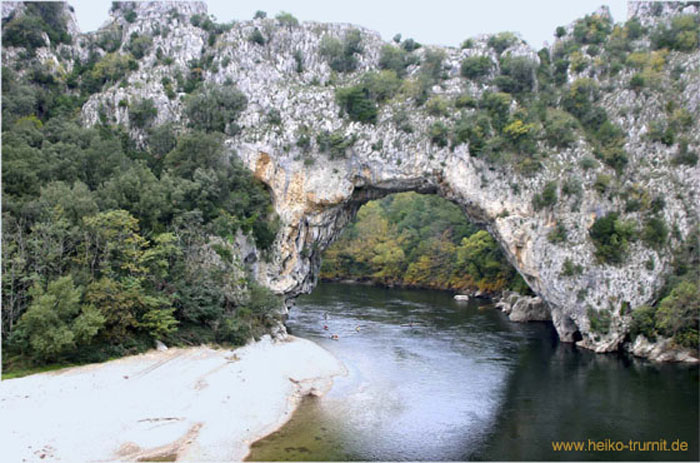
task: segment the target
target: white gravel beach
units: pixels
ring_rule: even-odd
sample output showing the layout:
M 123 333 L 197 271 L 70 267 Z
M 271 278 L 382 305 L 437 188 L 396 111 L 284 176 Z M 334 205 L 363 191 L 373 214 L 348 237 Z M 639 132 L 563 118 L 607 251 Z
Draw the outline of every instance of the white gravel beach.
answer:
M 235 350 L 213 349 L 208 347 L 172 348 L 165 351 L 153 351 L 104 363 L 71 368 L 0 382 L 0 460 L 4 462 L 59 461 L 72 463 L 94 461 L 241 461 L 247 454 L 251 443 L 277 429 L 288 420 L 303 394 L 324 394 L 331 385 L 333 376 L 345 374 L 344 366 L 326 350 L 310 341 L 289 336 L 283 341 L 274 342 L 267 336 L 260 341 Z

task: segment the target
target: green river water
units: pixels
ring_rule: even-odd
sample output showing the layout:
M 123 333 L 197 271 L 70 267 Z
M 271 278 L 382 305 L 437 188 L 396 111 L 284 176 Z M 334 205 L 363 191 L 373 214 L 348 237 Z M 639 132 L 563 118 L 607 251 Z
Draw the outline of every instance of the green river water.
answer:
M 311 295 L 300 297 L 287 322 L 290 333 L 315 341 L 333 353 L 348 368 L 348 376 L 335 378 L 333 387 L 323 398 L 306 398 L 290 421 L 279 431 L 254 444 L 248 461 L 305 460 L 345 461 L 360 460 L 698 460 L 698 366 L 659 365 L 618 354 L 599 355 L 558 341 L 551 323 L 512 324 L 502 313 L 483 303 L 457 304 L 447 292 L 419 290 L 401 290 L 326 283 L 319 285 Z M 686 442 L 689 450 L 676 452 L 642 451 L 554 451 L 552 441 L 613 442 L 665 440 L 669 449 L 674 441 Z

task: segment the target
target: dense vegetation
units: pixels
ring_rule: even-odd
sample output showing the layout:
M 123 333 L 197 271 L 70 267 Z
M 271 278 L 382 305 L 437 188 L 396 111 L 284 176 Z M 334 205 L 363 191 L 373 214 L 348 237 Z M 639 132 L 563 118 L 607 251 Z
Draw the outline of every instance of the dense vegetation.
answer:
M 150 348 L 156 339 L 176 344 L 211 342 L 239 344 L 263 333 L 275 319 L 281 300 L 253 282 L 241 262 L 235 261 L 231 246 L 238 231 L 252 236 L 260 250 L 269 249 L 277 230 L 268 192 L 225 148 L 223 132 L 236 132 L 235 119 L 248 102 L 233 84 L 205 87 L 192 80 L 191 93 L 185 103 L 189 126 L 157 125 L 157 109 L 151 99 L 119 102 L 128 109 L 129 126 L 116 125 L 107 109 L 101 109 L 99 123 L 93 128 L 82 127 L 76 118 L 85 99 L 108 83 L 119 82 L 137 65 L 133 57 L 144 53 L 151 41 L 132 36 L 127 55 L 109 51 L 101 57 L 92 53 L 86 62 L 76 61 L 72 73 L 53 74 L 29 52 L 18 60 L 16 68 L 3 67 L 2 74 L 2 225 L 2 317 L 3 365 L 5 372 L 33 365 L 101 360 Z M 6 44 L 37 47 L 30 33 L 46 31 L 53 44 L 69 42 L 58 4 L 31 4 L 27 14 L 10 20 L 2 29 Z M 142 134 L 146 142 L 137 142 L 136 133 Z
M 642 334 L 649 340 L 655 341 L 659 335 L 670 339 L 674 345 L 690 348 L 697 348 L 700 344 L 700 234 L 700 230 L 696 230 L 676 255 L 673 270 L 656 304 L 651 306 L 642 306 L 632 312 L 631 335 L 636 336 Z
M 504 257 L 498 244 L 485 230 L 481 230 L 469 222 L 459 207 L 437 196 L 426 196 L 413 193 L 401 193 L 363 205 L 354 222 L 348 226 L 341 237 L 324 252 L 321 273 L 321 278 L 367 280 L 380 284 L 442 289 L 497 291 L 509 288 L 524 292 L 528 291 L 526 284 Z

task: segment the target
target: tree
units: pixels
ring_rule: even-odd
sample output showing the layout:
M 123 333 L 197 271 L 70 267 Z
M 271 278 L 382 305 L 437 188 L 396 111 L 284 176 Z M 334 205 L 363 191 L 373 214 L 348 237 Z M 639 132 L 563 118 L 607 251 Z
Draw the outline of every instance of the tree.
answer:
M 589 232 L 591 238 L 596 248 L 596 255 L 600 261 L 615 264 L 621 263 L 629 246 L 629 242 L 635 239 L 636 235 L 636 231 L 633 223 L 621 220 L 617 212 L 610 212 L 604 216 L 596 219 Z
M 673 337 L 676 343 L 684 347 L 697 348 L 698 344 L 698 328 L 700 321 L 700 290 L 696 282 L 682 281 L 660 303 L 656 315 L 657 325 L 661 333 L 669 337 Z
M 378 113 L 377 108 L 370 95 L 369 89 L 365 86 L 352 86 L 354 87 L 340 88 L 336 89 L 336 101 L 338 104 L 351 120 L 366 123 L 376 123 Z
M 319 52 L 327 61 L 332 70 L 339 72 L 351 72 L 356 69 L 358 62 L 355 55 L 362 54 L 363 50 L 361 43 L 361 35 L 358 30 L 354 29 L 347 32 L 342 41 L 328 35 L 324 36 L 320 43 Z
M 65 276 L 51 282 L 45 290 L 39 285 L 35 285 L 31 291 L 32 304 L 20 319 L 15 332 L 15 342 L 25 343 L 32 358 L 36 361 L 56 360 L 59 356 L 71 351 L 78 345 L 89 343 L 104 325 L 105 320 L 96 310 L 94 306 L 80 304 L 82 289 L 74 286 L 72 277 Z
M 246 107 L 248 101 L 246 96 L 232 84 L 223 86 L 206 86 L 188 97 L 185 102 L 185 113 L 189 119 L 191 128 L 208 132 L 224 132 L 228 129 L 230 134 L 235 134 L 238 129 L 233 124 Z
M 493 63 L 489 57 L 485 56 L 472 56 L 466 58 L 462 61 L 460 69 L 461 75 L 469 79 L 477 79 L 488 75 L 493 67 Z
M 145 99 L 142 99 L 133 104 L 129 109 L 129 118 L 131 123 L 136 127 L 143 128 L 151 124 L 153 120 L 157 117 L 158 112 L 156 107 L 152 98 Z
M 223 137 L 219 134 L 213 133 L 209 134 L 200 132 L 192 132 L 184 135 L 178 139 L 177 146 L 165 156 L 165 166 L 175 175 L 192 180 L 196 168 L 209 168 L 216 169 L 221 167 L 224 155 L 223 144 Z
M 379 68 L 387 70 L 393 70 L 399 78 L 406 75 L 406 69 L 410 64 L 415 64 L 415 60 L 411 59 L 406 51 L 399 47 L 387 44 L 381 48 L 379 62 Z
M 82 262 L 89 268 L 92 275 L 103 275 L 112 277 L 124 275 L 131 276 L 143 274 L 145 270 L 140 264 L 140 259 L 147 244 L 146 240 L 138 234 L 138 220 L 124 210 L 110 210 L 83 219 L 84 229 L 84 240 L 80 254 Z

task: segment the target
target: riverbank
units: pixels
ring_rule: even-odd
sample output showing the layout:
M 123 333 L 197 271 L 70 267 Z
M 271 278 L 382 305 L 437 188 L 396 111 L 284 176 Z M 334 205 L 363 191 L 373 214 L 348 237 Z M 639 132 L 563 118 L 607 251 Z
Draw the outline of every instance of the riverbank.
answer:
M 6 461 L 192 461 L 240 461 L 247 455 L 251 443 L 276 430 L 286 422 L 304 395 L 325 393 L 332 384 L 332 378 L 345 372 L 341 363 L 327 351 L 313 342 L 289 336 L 283 341 L 274 341 L 267 335 L 261 341 L 233 350 L 206 347 L 172 348 L 165 351 L 153 351 L 104 363 L 64 369 L 0 382 L 0 436 L 3 456 Z

